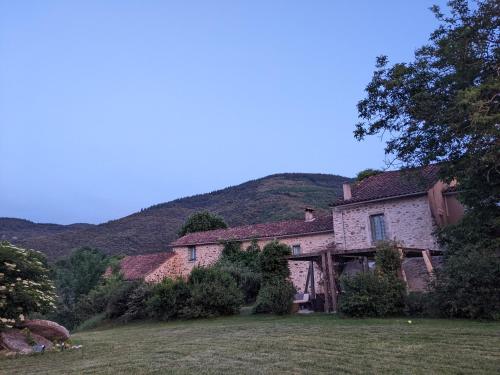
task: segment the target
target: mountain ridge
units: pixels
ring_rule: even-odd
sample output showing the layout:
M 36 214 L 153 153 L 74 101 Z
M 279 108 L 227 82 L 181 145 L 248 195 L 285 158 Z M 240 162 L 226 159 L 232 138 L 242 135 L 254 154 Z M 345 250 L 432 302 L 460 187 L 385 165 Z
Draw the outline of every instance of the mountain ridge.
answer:
M 329 212 L 328 205 L 342 195 L 342 183 L 353 179 L 337 175 L 318 173 L 277 173 L 211 192 L 180 198 L 167 202 L 156 204 L 123 217 L 98 224 L 90 224 L 80 223 L 65 225 L 43 223 L 39 224 L 24 219 L 0 218 L 0 239 L 7 240 L 20 245 L 42 251 L 52 260 L 65 256 L 74 248 L 85 246 L 97 247 L 110 254 L 139 254 L 165 250 L 176 237 L 177 232 L 187 217 L 194 212 L 205 210 L 218 214 L 231 226 L 300 218 L 303 214 L 303 206 L 311 206 L 317 208 L 319 214 Z M 23 228 L 15 228 L 14 221 Z

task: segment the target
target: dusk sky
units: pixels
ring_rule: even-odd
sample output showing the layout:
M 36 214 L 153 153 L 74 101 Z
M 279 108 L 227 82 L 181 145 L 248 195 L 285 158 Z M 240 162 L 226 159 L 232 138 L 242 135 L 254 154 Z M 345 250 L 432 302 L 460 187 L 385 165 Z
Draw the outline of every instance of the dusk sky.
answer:
M 353 176 L 363 168 L 384 168 L 384 145 L 378 136 L 359 143 L 353 137 L 354 124 L 358 121 L 356 103 L 364 97 L 364 88 L 372 77 L 376 55 L 387 54 L 391 62 L 410 61 L 415 49 L 424 44 L 438 23 L 428 9 L 434 2 L 444 6 L 445 1 L 432 0 L 298 1 L 101 1 L 20 1 L 0 0 L 0 216 L 24 218 L 38 222 L 70 223 L 77 222 L 99 223 L 124 216 L 151 205 L 194 194 L 208 192 L 271 174 L 285 172 L 313 172 Z

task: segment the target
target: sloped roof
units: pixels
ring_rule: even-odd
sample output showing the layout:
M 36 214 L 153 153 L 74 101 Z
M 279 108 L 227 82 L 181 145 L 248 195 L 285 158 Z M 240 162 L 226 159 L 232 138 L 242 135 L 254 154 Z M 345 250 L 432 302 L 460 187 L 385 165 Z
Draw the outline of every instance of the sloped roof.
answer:
M 154 253 L 141 255 L 131 256 L 127 256 L 120 261 L 120 270 L 126 280 L 133 280 L 142 279 L 149 273 L 158 267 L 162 264 L 167 260 L 175 255 L 173 252 L 162 252 L 158 253 Z
M 438 165 L 430 165 L 425 167 L 394 171 L 383 172 L 379 174 L 371 176 L 351 186 L 352 198 L 348 200 L 341 199 L 333 203 L 332 206 L 338 206 L 378 199 L 389 198 L 420 193 L 424 193 L 439 180 L 439 169 Z
M 234 240 L 238 241 L 263 238 L 274 238 L 292 235 L 302 235 L 310 233 L 333 231 L 332 215 L 318 216 L 313 221 L 295 220 L 281 221 L 235 227 L 188 234 L 178 239 L 170 245 L 174 247 L 179 246 L 187 246 L 192 245 L 218 243 L 223 241 Z

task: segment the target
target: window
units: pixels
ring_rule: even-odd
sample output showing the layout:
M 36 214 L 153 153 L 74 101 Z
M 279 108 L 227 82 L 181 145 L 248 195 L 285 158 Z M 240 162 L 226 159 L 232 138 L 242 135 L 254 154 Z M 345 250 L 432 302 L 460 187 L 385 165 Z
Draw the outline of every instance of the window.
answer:
M 370 221 L 372 237 L 372 241 L 375 242 L 382 241 L 386 239 L 386 235 L 384 219 L 384 215 L 382 214 L 376 214 L 378 215 L 374 215 L 370 216 Z
M 301 253 L 301 249 L 300 245 L 293 245 L 292 248 L 292 255 L 300 255 Z
M 189 261 L 195 261 L 196 259 L 196 247 L 193 246 L 188 248 L 188 257 Z

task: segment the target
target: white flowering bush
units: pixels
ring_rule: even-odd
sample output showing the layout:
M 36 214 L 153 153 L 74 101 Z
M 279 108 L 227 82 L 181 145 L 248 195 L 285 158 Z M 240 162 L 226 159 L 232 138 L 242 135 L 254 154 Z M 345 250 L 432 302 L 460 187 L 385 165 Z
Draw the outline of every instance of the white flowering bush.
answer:
M 0 328 L 8 328 L 13 326 L 18 322 L 22 321 L 30 314 L 35 312 L 46 313 L 54 309 L 56 298 L 55 287 L 52 281 L 49 277 L 49 272 L 44 255 L 37 251 L 24 249 L 13 245 L 5 241 L 0 243 Z

